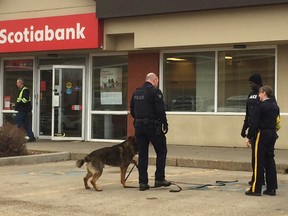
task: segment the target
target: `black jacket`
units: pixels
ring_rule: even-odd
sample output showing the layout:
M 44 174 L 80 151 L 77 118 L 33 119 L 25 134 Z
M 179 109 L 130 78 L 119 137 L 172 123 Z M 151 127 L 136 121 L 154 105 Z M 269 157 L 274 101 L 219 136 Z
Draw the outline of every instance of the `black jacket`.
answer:
M 277 131 L 276 130 L 276 119 L 279 114 L 280 113 L 279 108 L 274 98 L 270 99 L 268 99 L 262 102 L 257 103 L 257 104 L 253 113 L 253 117 L 252 115 L 251 120 L 248 131 L 247 138 L 249 139 L 253 138 L 257 133 L 259 130 L 264 129 L 269 129 Z
M 258 91 L 254 91 L 250 92 L 247 98 L 246 105 L 246 113 L 243 125 L 243 129 L 241 130 L 246 130 L 249 126 L 251 119 L 251 117 L 254 111 L 256 104 L 259 103 L 260 100 L 258 95 Z
M 131 114 L 134 119 L 143 119 L 147 118 L 151 120 L 160 120 L 162 124 L 167 124 L 167 120 L 165 110 L 165 105 L 163 99 L 163 95 L 160 89 L 159 88 L 155 88 L 151 83 L 147 82 L 144 83 L 144 84 L 133 93 L 130 103 L 130 110 Z

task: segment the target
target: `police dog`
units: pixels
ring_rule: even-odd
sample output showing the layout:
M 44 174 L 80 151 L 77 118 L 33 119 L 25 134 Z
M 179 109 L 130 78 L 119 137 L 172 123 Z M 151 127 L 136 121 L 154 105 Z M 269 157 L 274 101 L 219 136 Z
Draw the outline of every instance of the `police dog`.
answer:
M 83 159 L 77 161 L 76 164 L 77 167 L 81 168 L 86 161 L 87 169 L 87 173 L 84 179 L 84 185 L 86 189 L 91 189 L 88 185 L 87 181 L 92 177 L 91 183 L 96 191 L 102 191 L 102 189 L 97 186 L 96 182 L 100 177 L 103 171 L 104 165 L 107 165 L 116 167 L 120 167 L 121 177 L 121 183 L 125 189 L 126 186 L 125 181 L 125 177 L 128 166 L 132 163 L 137 166 L 137 162 L 132 158 L 138 153 L 136 141 L 134 136 L 130 136 L 128 139 L 121 143 L 110 147 L 105 147 L 94 151 L 89 154 Z

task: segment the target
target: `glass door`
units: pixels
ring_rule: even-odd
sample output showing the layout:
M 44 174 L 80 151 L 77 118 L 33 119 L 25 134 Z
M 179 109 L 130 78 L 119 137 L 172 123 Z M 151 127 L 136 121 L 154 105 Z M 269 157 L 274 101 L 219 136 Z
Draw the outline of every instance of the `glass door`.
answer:
M 51 107 L 52 101 L 52 79 L 53 73 L 52 66 L 47 66 L 49 67 L 41 67 L 40 70 L 40 76 L 39 85 L 38 89 L 40 90 L 36 98 L 36 104 L 39 110 L 37 116 L 39 116 L 38 123 L 38 130 L 39 132 L 37 137 L 49 139 L 51 138 L 52 118 L 52 105 Z
M 83 81 L 85 66 L 53 66 L 52 89 L 52 129 L 51 133 L 52 137 L 52 140 L 83 140 L 83 108 L 84 90 Z

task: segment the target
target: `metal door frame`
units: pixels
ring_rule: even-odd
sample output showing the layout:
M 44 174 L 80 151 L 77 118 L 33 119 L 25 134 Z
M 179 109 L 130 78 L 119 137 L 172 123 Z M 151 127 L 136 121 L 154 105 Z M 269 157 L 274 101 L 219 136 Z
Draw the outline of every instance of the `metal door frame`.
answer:
M 37 136 L 42 139 L 51 139 L 51 135 L 41 135 L 40 132 L 40 99 L 41 89 L 40 85 L 41 81 L 41 71 L 44 70 L 51 70 L 53 74 L 53 67 L 51 66 L 40 66 L 38 70 L 38 74 L 37 79 L 38 80 L 37 85 L 37 93 L 35 97 L 36 100 L 35 101 L 37 109 L 36 111 L 37 115 L 37 122 L 36 126 L 37 130 Z M 52 123 L 51 126 L 52 128 Z
M 51 135 L 51 139 L 54 140 L 84 140 L 84 109 L 85 89 L 86 89 L 85 84 L 85 66 L 66 65 L 53 65 L 52 70 L 53 75 L 52 76 L 52 105 L 51 103 L 52 108 Z M 58 69 L 70 69 L 68 68 L 75 69 L 82 69 L 82 108 L 81 113 L 82 111 L 81 137 L 73 137 L 59 136 L 55 136 L 54 129 L 54 121 L 55 123 L 54 115 L 55 113 L 54 108 L 55 108 L 53 103 L 54 99 L 55 83 L 55 70 Z

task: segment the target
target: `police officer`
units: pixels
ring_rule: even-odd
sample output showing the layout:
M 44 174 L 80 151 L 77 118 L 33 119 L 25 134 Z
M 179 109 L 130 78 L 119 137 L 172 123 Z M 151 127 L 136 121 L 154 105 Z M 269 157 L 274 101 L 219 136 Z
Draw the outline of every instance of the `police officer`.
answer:
M 262 78 L 260 74 L 254 73 L 256 74 L 252 74 L 249 78 L 249 81 L 250 87 L 252 91 L 249 94 L 246 103 L 246 113 L 243 125 L 241 132 L 241 135 L 244 139 L 246 136 L 246 132 L 249 127 L 252 115 L 256 105 L 260 100 L 258 95 L 259 89 L 262 85 Z M 251 140 L 252 156 L 252 167 L 254 166 L 255 160 L 255 141 L 256 137 L 253 137 Z M 248 182 L 249 185 L 251 185 L 253 181 L 254 175 L 254 170 L 252 170 L 252 176 L 251 181 Z M 264 178 L 264 173 L 263 175 L 263 180 Z
M 134 119 L 135 134 L 139 152 L 138 162 L 139 182 L 139 190 L 143 191 L 147 190 L 151 187 L 148 184 L 148 161 L 149 143 L 151 142 L 155 150 L 157 158 L 156 161 L 155 182 L 154 186 L 159 187 L 163 186 L 167 187 L 171 185 L 171 182 L 165 179 L 165 171 L 167 151 L 166 138 L 165 134 L 168 132 L 168 126 L 162 92 L 158 87 L 158 78 L 153 72 L 146 75 L 146 82 L 133 93 L 130 103 L 130 108 L 131 114 Z
M 19 92 L 18 97 L 16 103 L 15 110 L 18 111 L 16 118 L 16 123 L 18 128 L 19 128 L 23 125 L 24 128 L 29 138 L 28 142 L 32 142 L 36 141 L 36 139 L 33 132 L 32 131 L 30 124 L 29 114 L 31 113 L 32 109 L 31 101 L 30 98 L 30 94 L 29 89 L 25 86 L 24 85 L 24 81 L 22 78 L 18 78 L 16 84 L 17 88 L 18 86 Z
M 276 195 L 276 189 L 278 188 L 277 181 L 277 175 L 275 162 L 274 157 L 274 148 L 276 140 L 278 137 L 276 131 L 276 126 L 277 118 L 279 115 L 279 108 L 272 94 L 272 89 L 268 86 L 264 86 L 259 89 L 259 94 L 260 102 L 256 106 L 250 122 L 249 128 L 247 136 L 248 140 L 248 144 L 251 143 L 252 138 L 256 137 L 255 146 L 255 162 L 253 166 L 254 174 L 253 181 L 249 190 L 245 192 L 246 195 L 259 196 L 261 195 L 263 180 L 263 167 L 265 168 L 266 176 L 266 182 L 267 188 L 263 192 L 264 194 L 274 196 Z

